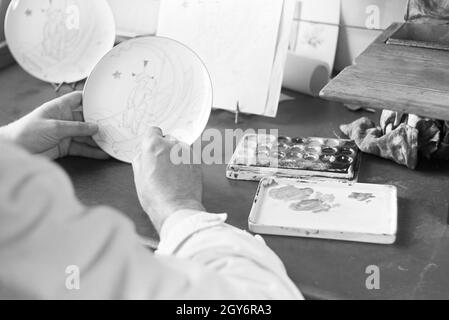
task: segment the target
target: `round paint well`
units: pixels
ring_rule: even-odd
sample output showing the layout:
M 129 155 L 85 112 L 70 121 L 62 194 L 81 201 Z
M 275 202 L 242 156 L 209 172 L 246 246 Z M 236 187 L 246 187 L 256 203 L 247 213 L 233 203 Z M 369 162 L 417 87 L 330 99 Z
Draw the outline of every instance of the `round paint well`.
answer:
M 301 151 L 294 150 L 290 149 L 290 151 L 286 153 L 287 158 L 295 160 L 301 159 L 303 155 Z
M 340 164 L 348 165 L 352 163 L 353 162 L 353 158 L 349 157 L 345 155 L 340 155 L 336 157 L 335 162 L 335 163 Z
M 336 159 L 334 155 L 330 155 L 324 154 L 320 156 L 320 161 L 324 162 L 325 163 L 331 163 L 335 162 L 335 158 Z
M 290 148 L 288 144 L 279 142 L 277 146 L 278 151 L 280 152 L 284 152 L 288 150 Z
M 289 150 L 289 151 L 300 152 L 304 152 L 305 148 L 305 146 L 304 145 L 300 145 L 296 144 L 292 146 Z
M 328 146 L 324 146 L 321 151 L 323 153 L 321 154 L 328 155 L 333 155 L 337 154 L 339 150 L 337 148 Z
M 291 137 L 283 136 L 279 136 L 278 139 L 278 144 L 287 144 L 287 145 L 292 143 L 292 141 Z
M 355 153 L 355 151 L 351 148 L 344 147 L 342 148 L 341 149 L 339 153 L 342 155 L 347 156 L 349 156 L 347 157 L 354 155 Z
M 317 154 L 321 153 L 321 148 L 317 146 L 308 146 L 310 147 L 306 147 L 305 150 L 308 153 L 313 154 Z
M 279 166 L 283 168 L 295 168 L 296 166 L 296 161 L 294 160 L 289 159 L 285 159 L 283 160 L 279 160 Z
M 286 157 L 286 153 L 285 152 L 277 151 L 273 151 L 270 153 L 270 157 L 273 158 L 280 159 L 284 159 Z
M 319 158 L 320 157 L 316 154 L 312 153 L 307 153 L 303 156 L 304 160 L 309 161 L 317 161 Z
M 309 140 L 307 144 L 311 147 L 319 147 L 323 145 L 324 144 L 324 140 L 322 139 L 316 138 L 313 138 L 309 139 Z
M 325 145 L 330 147 L 335 148 L 341 145 L 341 141 L 337 139 L 328 139 L 325 141 Z
M 270 154 L 270 152 L 268 151 L 258 151 L 256 154 L 257 157 L 259 158 L 266 157 L 268 158 Z
M 355 148 L 357 147 L 357 143 L 356 145 L 355 141 L 351 140 L 348 140 L 344 142 L 342 146 L 348 148 Z
M 292 144 L 297 145 L 305 144 L 304 143 L 304 139 L 300 137 L 294 137 L 296 138 L 292 138 Z

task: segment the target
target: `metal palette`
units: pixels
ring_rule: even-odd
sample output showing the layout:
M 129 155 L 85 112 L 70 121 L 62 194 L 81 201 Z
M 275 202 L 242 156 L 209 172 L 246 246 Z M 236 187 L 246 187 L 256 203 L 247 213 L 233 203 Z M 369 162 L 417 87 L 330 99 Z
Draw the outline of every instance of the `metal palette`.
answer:
M 265 177 L 271 176 L 292 178 L 311 177 L 337 179 L 347 181 L 356 180 L 360 158 L 360 153 L 354 141 L 348 140 L 328 138 L 307 138 L 277 137 L 270 135 L 262 135 L 250 134 L 244 136 L 237 148 L 227 168 L 227 175 L 228 179 L 258 181 Z

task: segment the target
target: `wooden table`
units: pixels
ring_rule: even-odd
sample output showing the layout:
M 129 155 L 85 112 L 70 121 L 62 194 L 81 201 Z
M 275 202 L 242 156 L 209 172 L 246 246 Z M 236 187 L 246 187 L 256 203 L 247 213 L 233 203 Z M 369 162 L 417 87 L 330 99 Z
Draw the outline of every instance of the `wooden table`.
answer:
M 348 104 L 380 109 L 386 109 L 415 114 L 441 120 L 449 120 L 449 51 L 420 48 L 385 44 L 386 42 L 403 24 L 396 23 L 391 26 L 358 57 L 353 65 L 345 69 L 322 90 L 321 95 L 325 99 L 342 102 Z
M 386 246 L 323 240 L 265 236 L 267 243 L 283 260 L 292 279 L 309 298 L 332 299 L 417 299 L 426 298 L 449 299 L 449 239 L 448 221 L 449 164 L 422 162 L 416 172 L 387 161 L 365 154 L 362 161 L 360 182 L 397 185 L 399 197 L 399 233 L 396 245 Z M 338 104 L 291 93 L 285 91 L 280 105 L 278 118 L 274 119 L 252 116 L 242 116 L 240 124 L 235 127 L 233 114 L 223 111 L 214 111 L 207 127 L 222 130 L 226 128 L 269 128 L 279 129 L 281 134 L 305 136 L 334 136 L 340 124 L 350 122 L 363 115 L 378 121 L 378 114 L 352 113 Z M 110 205 L 120 210 L 134 221 L 138 232 L 144 236 L 156 238 L 156 232 L 138 203 L 130 166 L 113 160 L 104 162 L 75 158 L 67 158 L 58 162 L 72 178 L 78 196 L 86 205 Z M 240 228 L 247 229 L 247 220 L 258 183 L 230 181 L 225 178 L 225 165 L 204 166 L 204 204 L 210 212 L 228 212 L 229 223 Z M 0 71 L 0 126 L 25 114 L 41 103 L 56 96 L 51 86 L 29 76 L 16 65 Z M 368 290 L 365 285 L 367 276 L 365 268 L 373 264 L 380 268 L 380 290 Z

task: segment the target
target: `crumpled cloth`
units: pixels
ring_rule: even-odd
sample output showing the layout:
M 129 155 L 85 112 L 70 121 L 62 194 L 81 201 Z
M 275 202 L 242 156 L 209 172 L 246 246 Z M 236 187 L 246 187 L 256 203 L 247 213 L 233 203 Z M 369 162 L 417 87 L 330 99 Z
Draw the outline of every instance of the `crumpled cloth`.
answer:
M 449 0 L 409 0 L 408 8 L 406 16 L 406 20 L 422 23 L 443 24 L 449 23 Z
M 379 156 L 383 158 L 392 160 L 411 169 L 415 169 L 418 163 L 419 156 L 431 159 L 438 159 L 449 160 L 449 122 L 447 122 L 425 118 L 410 114 L 405 114 L 384 110 L 381 116 L 380 125 L 376 126 L 374 122 L 367 118 L 362 118 L 350 124 L 340 126 L 341 131 L 351 139 L 354 140 L 361 151 L 367 153 Z

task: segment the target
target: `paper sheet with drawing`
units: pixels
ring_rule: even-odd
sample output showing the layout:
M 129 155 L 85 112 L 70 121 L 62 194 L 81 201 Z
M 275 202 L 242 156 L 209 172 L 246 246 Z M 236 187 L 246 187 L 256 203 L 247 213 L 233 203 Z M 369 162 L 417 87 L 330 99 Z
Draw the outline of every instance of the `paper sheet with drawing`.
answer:
M 338 41 L 340 18 L 340 14 L 341 0 L 298 0 L 297 7 L 292 28 L 290 46 L 292 51 L 301 56 L 320 61 L 326 63 L 331 72 L 334 67 L 334 63 Z
M 181 41 L 190 47 L 202 57 L 211 75 L 214 89 L 214 107 L 229 110 L 235 110 L 238 101 L 242 112 L 272 116 L 276 114 L 278 101 L 269 98 L 275 61 L 278 48 L 284 44 L 279 42 L 283 7 L 285 1 L 261 0 L 174 0 L 161 2 L 158 31 L 158 35 L 165 36 Z M 282 79 L 282 71 L 280 77 Z

